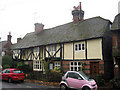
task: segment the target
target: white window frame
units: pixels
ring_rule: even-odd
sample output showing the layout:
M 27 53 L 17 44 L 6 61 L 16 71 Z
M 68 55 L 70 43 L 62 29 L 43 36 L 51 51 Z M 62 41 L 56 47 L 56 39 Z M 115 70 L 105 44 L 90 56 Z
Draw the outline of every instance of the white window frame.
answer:
M 76 44 L 74 44 L 74 49 L 77 52 L 77 51 L 85 51 L 85 43 L 76 43 Z M 77 49 L 76 49 L 76 46 L 77 46 Z M 80 48 L 82 49 L 80 50 Z M 84 44 L 84 47 L 83 47 Z M 79 46 L 80 46 L 80 47 Z M 84 49 L 83 48 L 84 48 Z
M 70 66 L 70 71 L 80 71 L 82 71 L 78 69 L 83 67 L 82 62 L 76 62 L 78 61 L 75 62 L 70 62 L 69 64 Z M 78 63 L 81 63 L 79 66 Z M 71 68 L 72 66 L 73 68 L 73 70 Z M 70 64 L 73 63 L 73 65 Z M 74 64 L 77 63 L 77 65 Z M 77 68 L 77 70 L 74 69 Z
M 61 63 L 59 62 L 54 62 L 54 68 L 61 68 Z
M 33 70 L 36 71 L 42 71 L 42 61 L 40 60 L 33 60 Z M 38 66 L 39 67 L 36 66 L 37 64 Z
M 51 45 L 49 46 L 48 47 L 48 51 L 51 52 L 55 52 L 56 50 L 56 45 Z

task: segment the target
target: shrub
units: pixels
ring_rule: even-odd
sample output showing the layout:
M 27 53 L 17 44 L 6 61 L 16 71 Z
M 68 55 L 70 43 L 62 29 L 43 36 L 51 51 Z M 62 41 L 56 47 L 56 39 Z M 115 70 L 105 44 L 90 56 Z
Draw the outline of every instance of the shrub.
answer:
M 61 68 L 56 67 L 56 69 L 55 67 L 53 71 L 59 72 L 60 73 L 61 72 Z
M 61 81 L 62 73 L 54 71 L 52 71 L 48 74 L 47 78 L 48 76 L 47 81 L 50 82 L 60 82 Z
M 10 67 L 15 68 L 17 67 L 17 61 L 14 61 L 13 59 L 12 64 L 12 66 Z
M 104 86 L 105 84 L 104 76 L 102 75 L 97 75 L 93 77 L 92 77 L 96 82 L 98 86 Z
M 120 79 L 116 78 L 113 78 L 115 79 L 110 80 L 110 82 L 113 88 L 120 88 Z
M 4 66 L 2 69 L 10 68 L 10 65 L 7 64 L 5 65 Z
M 16 68 L 20 69 L 21 70 L 25 73 L 30 73 L 32 70 L 29 65 L 24 64 L 23 62 L 20 62 L 18 63 Z
M 51 71 L 48 73 L 43 74 L 42 72 L 32 72 L 29 74 L 28 74 L 26 78 L 30 79 L 43 81 L 52 82 L 60 82 L 61 81 L 62 73 L 60 73 L 55 71 Z

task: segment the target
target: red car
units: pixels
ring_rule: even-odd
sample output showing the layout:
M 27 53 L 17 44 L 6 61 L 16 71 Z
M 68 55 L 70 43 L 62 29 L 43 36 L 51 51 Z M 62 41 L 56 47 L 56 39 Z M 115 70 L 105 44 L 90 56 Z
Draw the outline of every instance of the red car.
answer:
M 4 69 L 1 73 L 0 71 L 0 75 L 2 79 L 2 80 L 6 80 L 10 83 L 13 81 L 19 81 L 24 82 L 25 76 L 25 74 L 21 71 L 19 69 L 11 68 L 7 68 L 9 69 Z

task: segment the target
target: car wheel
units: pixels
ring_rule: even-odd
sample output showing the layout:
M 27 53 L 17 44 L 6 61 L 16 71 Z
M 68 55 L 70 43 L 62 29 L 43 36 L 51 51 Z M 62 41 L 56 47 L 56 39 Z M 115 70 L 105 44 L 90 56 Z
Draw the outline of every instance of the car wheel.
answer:
M 68 90 L 67 86 L 63 84 L 61 85 L 60 86 L 60 90 Z
M 81 90 L 90 90 L 90 88 L 89 87 L 85 87 Z
M 11 83 L 12 81 L 11 77 L 8 78 L 8 83 Z

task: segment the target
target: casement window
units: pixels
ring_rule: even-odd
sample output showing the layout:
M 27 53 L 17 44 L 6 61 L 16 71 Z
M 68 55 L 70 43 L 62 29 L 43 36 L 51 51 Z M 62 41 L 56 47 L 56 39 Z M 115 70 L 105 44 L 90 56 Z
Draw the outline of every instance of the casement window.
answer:
M 84 51 L 85 49 L 85 43 L 78 43 L 80 44 L 75 44 L 74 46 L 74 50 L 77 51 Z
M 50 45 L 49 47 L 48 45 L 48 50 L 49 52 L 56 51 L 56 45 Z
M 81 71 L 82 69 L 82 63 L 80 62 L 70 62 L 70 71 Z
M 39 60 L 34 60 L 33 63 L 33 70 L 36 71 L 42 71 L 42 62 Z
M 14 60 L 16 56 L 17 58 L 20 52 L 20 50 L 14 50 L 13 52 L 13 56 Z
M 55 62 L 54 64 L 54 68 L 60 68 L 61 66 L 60 62 Z

